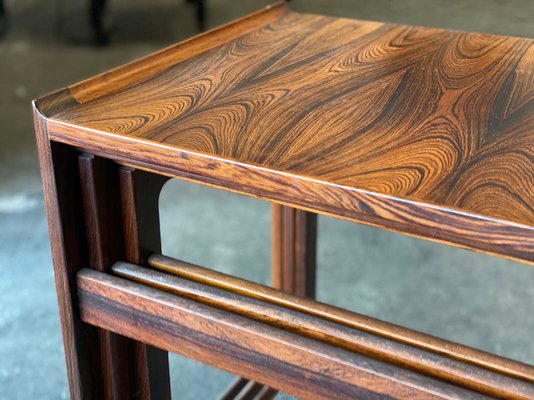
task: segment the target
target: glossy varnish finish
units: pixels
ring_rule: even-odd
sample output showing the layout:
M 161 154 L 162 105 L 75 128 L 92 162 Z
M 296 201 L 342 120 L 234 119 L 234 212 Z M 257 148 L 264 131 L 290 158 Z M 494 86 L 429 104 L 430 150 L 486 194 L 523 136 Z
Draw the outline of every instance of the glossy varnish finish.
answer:
M 82 319 L 88 323 L 156 346 L 244 376 L 249 379 L 271 385 L 275 388 L 305 399 L 451 399 L 481 399 L 486 397 L 479 393 L 456 386 L 325 343 L 244 317 L 230 311 L 213 307 L 141 284 L 87 269 L 78 274 L 78 282 Z
M 466 365 L 472 365 L 482 369 L 495 372 L 529 382 L 534 385 L 534 367 L 477 350 L 455 343 L 440 339 L 372 318 L 307 299 L 301 298 L 231 276 L 226 275 L 201 267 L 159 255 L 153 255 L 149 260 L 149 264 L 155 269 L 194 282 L 203 284 L 242 296 L 271 304 L 364 332 L 384 338 L 432 353 L 442 355 L 450 359 L 460 361 Z M 115 270 L 120 263 L 114 266 Z
M 79 181 L 77 152 L 65 145 L 47 142 L 47 123 L 37 115 L 35 119 L 41 172 L 43 177 L 43 187 L 49 230 L 56 288 L 58 295 L 58 304 L 66 361 L 67 375 L 71 399 L 102 399 L 106 392 L 104 377 L 101 373 L 103 356 L 99 350 L 101 344 L 98 329 L 82 322 L 80 318 L 76 282 L 76 274 L 83 265 L 89 265 L 85 233 L 82 195 Z
M 89 260 L 88 267 L 104 272 L 109 271 L 113 263 L 123 258 L 122 223 L 120 216 L 120 206 L 118 184 L 118 166 L 111 161 L 85 154 L 79 156 L 80 183 L 82 191 Z M 130 375 L 130 365 L 133 365 L 134 345 L 133 341 L 100 328 L 98 332 L 100 352 L 101 362 L 103 393 L 103 399 L 130 400 L 137 391 L 136 382 Z
M 534 128 L 533 95 L 534 45 L 533 40 L 386 24 L 287 12 L 284 6 L 279 6 L 64 90 L 36 103 L 48 120 L 51 139 L 87 148 L 122 162 L 307 209 L 530 262 L 534 261 Z
M 356 329 L 331 321 L 332 317 L 328 320 L 282 306 L 283 301 L 294 296 L 275 298 L 272 303 L 258 299 L 267 288 L 240 280 L 239 287 L 245 286 L 254 291 L 254 298 L 223 289 L 227 277 L 219 273 L 214 286 L 182 278 L 179 262 L 174 262 L 175 276 L 125 263 L 116 263 L 112 269 L 115 274 L 153 287 L 168 292 L 254 319 L 307 337 L 409 369 L 493 396 L 522 399 L 534 397 L 534 369 L 524 365 L 522 369 L 531 371 L 531 379 L 523 380 L 500 373 L 429 351 L 378 335 Z M 311 314 L 319 303 L 309 301 Z M 350 320 L 362 319 L 358 314 L 352 314 Z M 505 364 L 508 360 L 500 358 L 501 363 Z M 187 273 L 191 271 L 191 266 L 186 266 Z M 323 309 L 330 308 L 323 305 Z
M 306 398 L 479 398 L 487 395 L 520 399 L 533 397 L 533 367 L 312 301 L 315 283 L 316 213 L 321 213 L 528 262 L 534 262 L 534 42 L 530 40 L 291 13 L 281 4 L 52 94 L 33 103 L 71 395 L 73 399 L 134 398 L 157 400 L 171 397 L 166 351 L 173 351 L 243 376 L 226 393 L 223 399 L 270 399 L 277 389 Z M 273 201 L 273 283 L 277 291 L 159 255 L 158 195 L 168 177 L 176 177 Z
M 314 298 L 316 282 L 316 256 L 317 234 L 317 215 L 312 213 L 276 204 L 272 205 L 272 287 L 300 297 Z M 248 399 L 255 400 L 270 400 L 276 395 L 277 391 L 239 377 L 218 400 L 229 400 L 233 399 L 240 400 Z M 154 256 L 148 260 L 154 261 Z
M 168 369 L 164 362 L 148 364 L 147 357 L 140 357 L 146 346 L 82 322 L 80 318 L 76 280 L 76 272 L 85 266 L 106 272 L 116 260 L 125 258 L 125 252 L 122 228 L 118 173 L 120 167 L 111 161 L 80 153 L 72 147 L 49 141 L 46 121 L 37 113 L 35 117 L 39 155 L 50 235 L 52 254 L 65 352 L 70 395 L 71 399 L 169 399 Z M 142 226 L 145 233 L 154 232 L 150 229 L 158 222 L 157 216 L 150 212 L 154 208 L 146 207 L 142 215 L 153 222 Z M 159 236 L 153 235 L 149 242 L 137 241 L 141 247 L 146 244 L 159 245 Z M 166 180 L 160 176 L 155 176 L 152 182 Z M 151 193 L 151 184 L 145 187 L 147 195 Z M 154 246 L 150 251 L 158 251 L 160 247 Z M 156 386 L 156 390 L 142 390 Z M 161 354 L 161 350 L 155 350 L 155 354 Z

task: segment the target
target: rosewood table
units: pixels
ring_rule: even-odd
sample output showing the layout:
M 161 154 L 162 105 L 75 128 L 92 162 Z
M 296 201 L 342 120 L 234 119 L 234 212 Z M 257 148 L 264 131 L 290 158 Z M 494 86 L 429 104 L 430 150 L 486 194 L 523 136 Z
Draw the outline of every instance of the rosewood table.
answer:
M 314 301 L 316 214 L 324 214 L 524 262 L 534 264 L 534 44 L 532 40 L 303 14 L 288 11 L 284 4 L 277 4 L 232 23 L 34 101 L 36 128 L 71 394 L 72 399 L 166 399 L 170 397 L 167 351 L 172 351 L 242 376 L 221 399 L 269 399 L 280 390 L 302 398 L 317 399 L 346 398 L 534 398 L 534 367 Z M 178 178 L 271 201 L 273 205 L 273 287 L 266 287 L 161 255 L 157 196 L 168 178 Z

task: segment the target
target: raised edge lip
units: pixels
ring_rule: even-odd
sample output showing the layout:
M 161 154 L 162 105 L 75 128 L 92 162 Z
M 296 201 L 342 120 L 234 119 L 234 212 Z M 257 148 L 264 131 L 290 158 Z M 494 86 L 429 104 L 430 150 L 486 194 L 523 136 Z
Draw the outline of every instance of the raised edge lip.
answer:
M 140 63 L 147 62 L 151 58 L 177 47 L 181 47 L 194 41 L 214 34 L 237 24 L 243 23 L 252 18 L 256 18 L 267 13 L 275 12 L 275 10 L 280 10 L 284 15 L 290 11 L 285 0 L 281 0 L 271 4 L 267 5 L 240 17 L 226 22 L 213 28 L 178 41 L 170 45 L 142 56 L 108 69 L 102 72 L 94 74 L 86 78 L 70 84 L 64 87 L 45 94 L 34 100 L 41 108 L 41 114 L 50 118 L 55 115 L 58 108 L 67 104 L 68 100 L 72 100 L 78 104 L 85 103 L 77 98 L 76 89 L 81 86 L 101 77 L 106 76 L 111 73 L 115 73 L 119 72 L 126 67 Z M 54 102 L 54 97 L 59 97 L 63 93 L 68 93 L 68 98 L 60 99 Z M 50 111 L 47 106 L 43 106 L 42 102 L 48 102 L 50 99 Z M 88 89 L 83 89 L 82 92 L 86 91 Z

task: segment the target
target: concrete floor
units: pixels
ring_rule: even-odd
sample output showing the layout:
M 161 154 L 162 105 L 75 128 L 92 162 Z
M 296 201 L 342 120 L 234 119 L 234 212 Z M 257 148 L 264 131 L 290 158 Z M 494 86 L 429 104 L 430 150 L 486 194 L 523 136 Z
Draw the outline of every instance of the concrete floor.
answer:
M 113 0 L 111 4 L 116 29 L 110 47 L 99 49 L 87 45 L 83 0 L 65 2 L 64 38 L 58 37 L 54 30 L 56 1 L 6 0 L 11 16 L 11 29 L 0 43 L 0 399 L 50 399 L 67 398 L 65 371 L 50 256 L 30 110 L 30 99 L 147 53 L 195 33 L 192 11 L 179 1 L 170 0 L 144 1 Z M 534 312 L 534 268 L 523 265 L 328 218 L 320 217 L 318 296 L 320 300 L 502 355 L 534 364 Z M 164 253 L 263 283 L 269 281 L 269 205 L 263 202 L 172 180 L 165 189 L 161 199 L 162 224 Z M 530 0 L 406 0 L 402 1 L 294 0 L 291 7 L 299 10 L 367 19 L 417 24 L 530 37 L 534 37 L 534 3 Z M 210 399 L 233 379 L 230 375 L 176 356 L 171 356 L 173 391 L 183 399 Z M 211 25 L 216 25 L 259 7 L 269 1 L 231 0 L 208 0 Z

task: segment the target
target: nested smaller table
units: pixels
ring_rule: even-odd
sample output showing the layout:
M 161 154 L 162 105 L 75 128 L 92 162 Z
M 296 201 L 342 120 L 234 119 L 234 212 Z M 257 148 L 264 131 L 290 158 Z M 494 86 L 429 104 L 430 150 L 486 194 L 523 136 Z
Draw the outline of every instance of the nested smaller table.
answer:
M 243 376 L 222 398 L 272 398 L 279 389 L 303 398 L 534 398 L 534 367 L 313 301 L 315 278 L 316 213 L 324 214 L 534 264 L 534 44 L 532 40 L 295 13 L 280 4 L 37 100 L 34 111 L 71 393 L 72 398 L 170 398 L 166 351 L 173 351 Z M 183 179 L 273 201 L 273 290 L 161 255 L 157 196 L 169 177 Z

